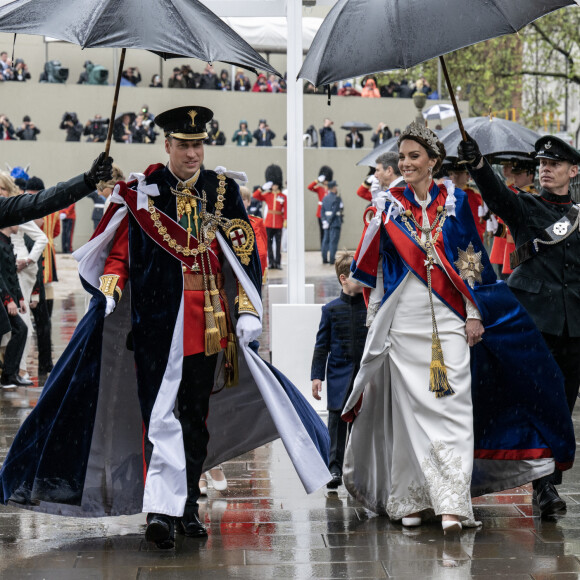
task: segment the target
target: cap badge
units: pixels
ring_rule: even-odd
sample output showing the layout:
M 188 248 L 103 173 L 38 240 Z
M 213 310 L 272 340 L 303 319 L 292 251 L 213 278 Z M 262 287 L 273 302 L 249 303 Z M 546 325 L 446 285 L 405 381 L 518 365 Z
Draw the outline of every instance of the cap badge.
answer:
M 191 119 L 191 126 L 194 127 L 195 125 L 195 118 L 198 113 L 198 112 L 193 109 L 187 112 Z
M 548 141 L 545 145 L 545 149 L 549 149 L 553 146 L 552 145 L 551 141 Z

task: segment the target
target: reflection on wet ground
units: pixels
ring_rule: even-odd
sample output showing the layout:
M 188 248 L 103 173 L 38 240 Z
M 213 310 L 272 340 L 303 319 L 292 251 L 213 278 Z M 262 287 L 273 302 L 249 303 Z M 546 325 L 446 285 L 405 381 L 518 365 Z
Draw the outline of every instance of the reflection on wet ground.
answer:
M 409 530 L 365 510 L 340 487 L 337 494 L 324 489 L 307 496 L 279 440 L 223 465 L 230 487 L 221 493 L 209 488 L 208 498 L 201 502 L 201 517 L 208 527 L 209 536 L 205 541 L 179 537 L 175 551 L 161 551 L 144 542 L 145 515 L 92 519 L 77 519 L 43 515 L 11 507 L 0 507 L 0 578 L 9 580 L 40 579 L 175 580 L 189 578 L 237 578 L 250 579 L 273 578 L 399 578 L 484 579 L 499 576 L 513 580 L 554 578 L 564 580 L 580 577 L 580 480 L 578 467 L 566 473 L 561 491 L 568 504 L 568 514 L 552 521 L 542 521 L 533 505 L 530 486 L 474 499 L 475 517 L 484 523 L 480 530 L 465 530 L 457 539 L 446 539 L 436 523 Z M 33 388 L 0 393 L 0 462 L 4 459 L 16 430 L 36 403 L 41 389 Z M 84 295 L 78 288 L 72 294 L 56 299 L 53 318 L 55 354 L 62 352 L 85 308 Z M 339 292 L 333 271 L 329 268 L 326 274 L 307 280 L 315 284 L 316 302 L 326 302 Z

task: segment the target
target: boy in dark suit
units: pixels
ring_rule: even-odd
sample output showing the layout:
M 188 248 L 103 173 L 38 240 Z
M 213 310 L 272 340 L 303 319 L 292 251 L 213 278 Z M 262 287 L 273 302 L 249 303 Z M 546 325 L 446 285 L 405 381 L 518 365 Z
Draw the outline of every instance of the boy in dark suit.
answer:
M 341 413 L 346 396 L 351 387 L 359 367 L 367 334 L 366 319 L 367 311 L 362 292 L 362 286 L 349 277 L 353 254 L 345 251 L 338 254 L 335 264 L 336 273 L 342 288 L 340 297 L 323 306 L 320 325 L 316 340 L 311 370 L 312 392 L 314 399 L 321 400 L 322 381 L 327 380 L 327 406 L 329 414 L 328 425 L 331 441 L 329 469 L 334 478 L 326 485 L 330 489 L 336 489 L 342 482 L 342 469 L 346 439 L 347 425 L 341 418 Z

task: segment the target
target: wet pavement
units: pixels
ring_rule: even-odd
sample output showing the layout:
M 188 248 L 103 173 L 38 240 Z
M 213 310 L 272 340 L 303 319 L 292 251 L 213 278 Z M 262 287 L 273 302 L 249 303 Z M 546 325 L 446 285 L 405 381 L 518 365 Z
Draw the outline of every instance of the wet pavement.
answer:
M 446 540 L 436 522 L 409 530 L 365 510 L 340 487 L 337 494 L 324 489 L 307 496 L 279 440 L 224 464 L 229 489 L 221 493 L 210 487 L 207 499 L 201 500 L 200 516 L 208 527 L 209 538 L 202 540 L 179 537 L 175 550 L 161 551 L 143 541 L 145 515 L 110 518 L 80 519 L 49 516 L 0 505 L 0 578 L 8 580 L 80 580 L 173 580 L 189 578 L 236 578 L 251 579 L 274 578 L 401 578 L 484 579 L 498 576 L 511 579 L 580 579 L 580 467 L 566 473 L 560 490 L 569 507 L 566 515 L 552 521 L 542 521 L 532 502 L 531 487 L 527 486 L 474 499 L 475 517 L 484 523 L 479 530 L 464 530 L 458 538 Z M 62 352 L 84 310 L 85 300 L 70 258 L 61 258 L 53 319 L 54 354 Z M 4 459 L 14 434 L 39 397 L 39 387 L 0 393 L 0 462 Z M 315 302 L 326 302 L 339 292 L 333 268 L 320 266 L 316 253 L 307 258 L 307 281 L 315 284 Z M 271 282 L 285 282 L 285 270 L 271 275 Z

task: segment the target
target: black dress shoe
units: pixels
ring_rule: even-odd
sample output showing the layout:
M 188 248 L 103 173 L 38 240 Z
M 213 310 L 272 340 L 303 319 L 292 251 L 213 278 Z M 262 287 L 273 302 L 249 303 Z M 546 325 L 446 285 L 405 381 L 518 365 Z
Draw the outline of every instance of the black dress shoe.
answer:
M 147 526 L 145 534 L 145 537 L 148 542 L 153 542 L 159 549 L 172 549 L 175 544 L 175 538 L 174 534 L 175 530 L 173 518 L 162 514 L 151 513 L 147 515 Z
M 336 473 L 332 473 L 332 479 L 331 481 L 327 483 L 327 489 L 337 489 L 341 484 L 342 486 L 342 477 L 340 474 Z
M 15 386 L 19 387 L 30 386 L 33 384 L 32 381 L 25 379 L 21 377 L 17 374 L 6 376 L 3 374 L 0 380 L 0 384 L 3 386 Z
M 552 516 L 565 511 L 567 507 L 565 502 L 559 495 L 553 483 L 547 482 L 546 484 L 536 491 L 536 497 L 541 514 L 542 517 Z
M 189 537 L 204 538 L 208 536 L 207 530 L 200 520 L 197 511 L 192 511 L 188 513 L 187 507 L 184 515 L 179 521 L 177 527 L 177 532 Z

